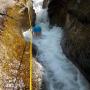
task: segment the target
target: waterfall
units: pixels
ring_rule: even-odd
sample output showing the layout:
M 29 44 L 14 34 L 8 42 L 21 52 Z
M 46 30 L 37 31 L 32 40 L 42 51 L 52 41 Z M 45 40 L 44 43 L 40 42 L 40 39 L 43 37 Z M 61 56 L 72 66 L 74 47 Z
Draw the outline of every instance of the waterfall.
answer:
M 47 9 L 42 9 L 43 0 L 33 0 L 33 6 L 35 10 L 37 18 L 36 20 L 36 24 L 39 24 L 41 26 L 42 30 L 42 36 L 39 38 L 33 38 L 33 43 L 37 46 L 39 51 L 38 50 L 38 55 L 37 55 L 39 62 L 43 65 L 45 72 L 44 78 L 46 82 L 46 86 L 47 90 L 90 90 L 89 84 L 88 83 L 80 72 L 65 56 L 62 51 L 62 49 L 60 45 L 60 43 L 62 36 L 62 28 L 54 26 L 51 28 L 50 29 L 49 24 L 47 16 Z M 24 36 L 26 39 L 30 39 L 29 32 L 30 31 L 26 31 L 25 33 L 24 31 Z

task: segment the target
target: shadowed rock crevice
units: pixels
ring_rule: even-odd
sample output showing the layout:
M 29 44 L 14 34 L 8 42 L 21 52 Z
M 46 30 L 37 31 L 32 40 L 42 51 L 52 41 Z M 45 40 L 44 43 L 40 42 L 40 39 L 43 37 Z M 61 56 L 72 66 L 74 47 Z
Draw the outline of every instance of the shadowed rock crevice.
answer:
M 65 19 L 66 14 L 65 10 L 66 12 L 67 1 L 65 0 L 56 0 L 58 1 L 54 0 L 52 0 L 49 2 L 48 9 L 48 14 L 49 20 L 51 25 L 55 25 L 62 26 L 65 24 L 65 21 L 66 17 Z
M 38 51 L 37 47 L 33 44 L 32 45 L 32 51 L 33 57 L 36 57 Z

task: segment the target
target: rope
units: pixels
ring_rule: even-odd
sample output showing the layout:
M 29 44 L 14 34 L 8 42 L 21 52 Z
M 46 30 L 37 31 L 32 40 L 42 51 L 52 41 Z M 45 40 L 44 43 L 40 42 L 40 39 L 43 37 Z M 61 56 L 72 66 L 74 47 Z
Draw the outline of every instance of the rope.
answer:
M 30 7 L 28 7 L 28 12 L 29 18 L 30 30 L 29 28 L 30 32 L 30 90 L 32 90 L 32 31 L 31 33 L 32 25 L 32 19 L 31 18 L 32 12 L 30 12 Z M 26 1 L 27 3 L 27 0 Z
M 31 15 L 32 17 L 32 12 L 30 12 L 30 7 L 28 5 L 28 10 L 29 20 L 30 30 L 29 28 L 30 32 L 30 90 L 32 90 L 32 31 L 31 33 L 32 29 L 31 31 L 32 27 L 32 22 Z M 29 0 L 24 0 L 25 5 L 28 1 Z M 32 2 L 32 1 L 31 0 L 31 2 Z
M 30 90 L 32 90 L 32 38 L 31 25 L 31 15 L 29 14 L 30 27 Z
M 30 7 L 28 7 L 28 15 L 29 15 L 29 25 L 30 25 L 30 29 L 29 30 L 30 30 L 30 90 L 32 90 L 32 32 L 31 32 L 31 29 L 32 29 L 32 19 L 31 19 L 31 15 L 33 15 L 31 14 L 32 12 L 30 12 L 30 9 L 29 9 Z M 2 15 L 2 16 L 6 16 L 12 19 L 15 19 L 12 17 L 6 14 L 0 13 L 0 15 Z M 18 69 L 20 69 L 21 66 L 21 63 Z M 28 0 L 25 0 L 25 4 Z M 16 81 L 15 81 L 14 86 L 16 84 Z M 16 80 L 18 75 L 16 76 Z M 21 59 L 21 62 L 22 62 L 22 59 Z M 27 47 L 25 46 L 25 48 Z M 14 87 L 13 90 L 14 90 Z M 31 1 L 32 2 L 32 1 Z M 25 49 L 24 49 L 25 50 Z M 23 57 L 22 58 L 23 58 Z

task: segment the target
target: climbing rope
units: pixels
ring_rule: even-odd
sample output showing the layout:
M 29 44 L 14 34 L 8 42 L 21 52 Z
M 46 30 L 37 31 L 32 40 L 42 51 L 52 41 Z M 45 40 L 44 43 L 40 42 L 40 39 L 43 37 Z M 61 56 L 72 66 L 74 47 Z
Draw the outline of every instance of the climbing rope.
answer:
M 30 90 L 32 90 L 32 35 L 31 28 L 32 30 L 31 23 L 31 15 L 29 14 L 30 27 Z
M 27 7 L 28 9 L 29 23 L 30 27 L 29 32 L 30 30 L 30 90 L 32 90 L 32 18 L 31 20 L 32 15 L 32 11 L 30 9 L 31 6 L 28 5 Z M 26 5 L 28 1 L 29 0 L 23 0 Z M 30 2 L 32 2 L 31 0 Z
M 27 6 L 28 10 L 29 22 L 30 27 L 29 25 L 30 28 L 29 30 L 30 32 L 30 90 L 32 90 L 32 17 L 31 4 Z M 27 0 L 23 0 L 26 5 L 28 1 L 29 4 L 29 1 Z M 31 0 L 30 2 L 32 2 Z
M 31 33 L 32 29 L 31 31 L 32 27 L 32 18 L 31 20 L 32 15 L 32 11 L 30 11 L 30 5 L 28 8 L 29 21 L 30 27 L 29 31 L 30 29 L 30 90 L 32 90 L 32 31 Z M 26 3 L 28 0 L 25 0 Z M 32 2 L 32 1 L 31 0 L 31 2 Z

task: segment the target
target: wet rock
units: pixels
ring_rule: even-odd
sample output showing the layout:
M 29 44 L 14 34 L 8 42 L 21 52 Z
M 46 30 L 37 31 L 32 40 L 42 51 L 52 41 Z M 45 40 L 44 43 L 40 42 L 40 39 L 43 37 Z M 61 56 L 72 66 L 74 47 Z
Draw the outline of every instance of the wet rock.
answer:
M 90 27 L 90 0 L 61 0 L 50 0 L 50 2 L 48 6 L 48 14 L 51 26 L 52 25 L 56 25 L 64 27 L 62 40 L 61 44 L 63 49 L 63 51 L 68 58 L 76 65 L 85 76 L 87 79 L 88 80 L 90 81 L 90 29 L 89 31 Z
M 77 8 L 73 7 L 72 8 L 68 10 L 67 14 L 66 18 L 67 17 L 66 21 L 65 26 L 64 34 L 62 40 L 63 44 L 62 45 L 64 52 L 69 59 L 76 65 L 85 76 L 89 82 L 90 80 L 90 69 L 89 71 L 90 67 L 90 41 L 89 43 L 90 35 L 90 30 L 89 32 L 90 26 L 90 18 L 89 20 L 90 5 L 89 7 L 90 1 L 88 0 L 87 1 L 87 2 L 83 0 L 82 0 L 78 6 L 77 4 Z M 87 9 L 86 7 L 87 5 Z
M 66 18 L 66 14 L 67 6 L 66 8 L 67 4 L 67 0 L 56 0 L 58 1 L 54 0 L 52 0 L 49 2 L 48 9 L 48 15 L 51 26 L 52 25 L 64 26 Z
M 18 0 L 16 7 L 14 8 L 17 8 L 19 13 L 18 13 L 20 16 L 20 20 L 19 21 L 21 22 L 20 26 L 21 26 L 23 31 L 29 30 L 28 29 L 32 26 L 30 25 L 34 26 L 35 24 L 36 16 L 34 8 L 33 10 L 32 2 L 33 1 L 29 0 L 26 2 L 24 0 L 20 0 L 19 2 Z
M 48 4 L 49 0 L 44 0 L 43 3 L 43 7 L 42 5 L 43 9 L 44 9 L 48 7 Z
M 30 22 L 33 27 L 35 25 L 35 21 L 36 21 L 36 13 L 35 13 L 35 10 L 32 8 L 32 12 L 30 12 L 30 14 L 28 14 L 28 8 L 24 6 L 24 7 L 23 6 L 21 11 L 22 18 L 21 18 L 21 26 L 24 32 L 25 31 L 28 30 L 30 28 Z M 30 16 L 29 16 L 30 15 Z
M 40 90 L 41 89 L 41 85 L 43 80 L 43 74 L 44 74 L 42 65 L 39 64 L 41 63 L 36 62 L 35 58 L 33 58 L 33 77 L 32 75 L 33 79 L 33 83 L 32 81 L 33 86 L 33 90 Z
M 27 9 L 28 7 L 29 13 L 29 20 L 31 17 L 31 25 L 34 26 L 35 24 L 36 19 L 36 15 L 35 10 L 34 10 L 32 5 L 34 5 L 31 3 L 34 3 L 30 0 L 28 0 L 26 4 Z
M 33 57 L 36 57 L 38 50 L 38 49 L 33 43 L 32 46 L 32 51 Z
M 35 10 L 33 8 L 32 15 L 32 26 L 35 26 L 36 16 Z
M 48 84 L 48 83 L 44 77 L 41 84 L 41 89 L 39 90 L 48 90 L 48 86 L 47 88 Z
M 84 21 L 85 20 L 81 20 L 85 18 L 82 18 L 80 21 L 76 18 L 71 15 L 67 15 L 67 19 L 64 33 L 62 40 L 62 47 L 64 52 L 69 59 L 76 65 L 89 81 L 90 81 L 90 70 L 89 72 L 90 66 L 90 45 L 89 47 L 90 43 L 89 41 L 90 37 L 90 33 L 89 28 L 90 30 L 90 25 L 89 23 L 88 25 L 86 20 Z

